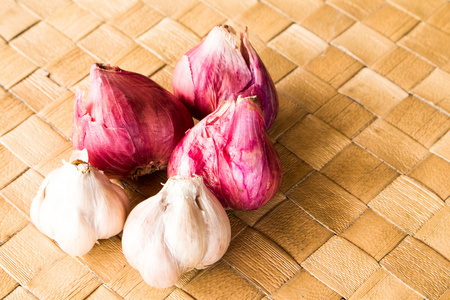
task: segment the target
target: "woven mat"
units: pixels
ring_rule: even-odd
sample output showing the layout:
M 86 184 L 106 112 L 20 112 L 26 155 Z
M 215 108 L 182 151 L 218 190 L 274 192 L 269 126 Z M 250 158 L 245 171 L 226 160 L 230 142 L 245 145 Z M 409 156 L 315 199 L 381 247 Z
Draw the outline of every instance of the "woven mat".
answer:
M 450 3 L 445 0 L 301 0 L 132 0 L 0 0 L 0 9 L 0 259 L 0 298 L 11 299 L 359 299 L 450 299 Z M 88 89 L 89 66 L 95 62 L 106 62 L 148 76 L 169 90 L 175 64 L 185 52 L 200 42 L 213 26 L 225 22 L 240 30 L 248 26 L 251 41 L 271 73 L 280 97 L 280 110 L 277 120 L 269 132 L 282 160 L 284 176 L 280 192 L 265 206 L 253 212 L 228 211 L 232 227 L 232 242 L 224 257 L 210 268 L 188 272 L 175 286 L 165 289 L 155 289 L 145 284 L 137 271 L 128 265 L 121 251 L 120 235 L 100 242 L 86 256 L 74 258 L 63 253 L 56 244 L 38 231 L 29 220 L 30 203 L 45 176 L 71 154 L 71 122 L 75 91 Z M 164 171 L 127 183 L 127 193 L 135 204 L 158 192 L 166 178 Z

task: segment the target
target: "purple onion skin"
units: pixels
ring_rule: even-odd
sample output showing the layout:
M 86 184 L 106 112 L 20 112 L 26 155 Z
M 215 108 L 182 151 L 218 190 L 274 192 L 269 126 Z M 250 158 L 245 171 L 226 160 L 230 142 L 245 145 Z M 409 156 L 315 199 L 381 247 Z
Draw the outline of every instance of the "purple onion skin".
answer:
M 218 25 L 212 29 L 204 41 L 189 51 L 180 59 L 175 68 L 173 76 L 172 86 L 174 93 L 188 108 L 192 115 L 198 119 L 202 119 L 217 109 L 221 101 L 228 99 L 236 99 L 240 95 L 244 97 L 256 95 L 259 99 L 264 118 L 264 126 L 266 130 L 273 124 L 278 112 L 278 97 L 275 86 L 271 77 L 257 53 L 248 40 L 247 33 L 241 33 L 240 40 L 240 49 L 237 48 L 233 29 L 226 25 Z
M 219 200 L 225 208 L 241 210 L 254 210 L 266 204 L 277 192 L 281 183 L 282 173 L 281 162 L 276 150 L 265 131 L 263 118 L 258 104 L 254 102 L 252 98 L 240 98 L 235 101 L 227 100 L 222 102 L 218 109 L 196 124 L 186 135 L 177 146 L 171 156 L 167 170 L 169 178 L 176 175 L 187 176 L 199 175 L 203 177 L 205 183 Z
M 150 173 L 156 170 L 163 169 L 167 166 L 171 153 L 186 131 L 193 126 L 193 119 L 186 107 L 176 97 L 153 81 L 141 74 L 125 71 L 117 67 L 110 67 L 109 65 L 93 64 L 90 71 L 90 90 L 84 102 L 82 93 L 76 93 L 74 113 L 72 124 L 72 141 L 74 149 L 80 150 L 86 147 L 89 158 L 89 163 L 95 167 L 105 172 L 109 177 L 116 178 L 134 177 Z

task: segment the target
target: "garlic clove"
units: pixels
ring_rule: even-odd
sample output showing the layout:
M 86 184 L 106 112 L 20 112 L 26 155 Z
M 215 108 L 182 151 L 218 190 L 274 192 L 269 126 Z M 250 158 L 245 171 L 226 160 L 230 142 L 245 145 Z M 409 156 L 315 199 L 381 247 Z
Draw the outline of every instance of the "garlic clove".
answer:
M 124 193 L 123 189 L 117 185 L 110 182 L 108 178 L 103 173 L 97 172 L 93 172 L 93 178 L 85 178 L 86 183 L 84 184 L 93 186 L 98 185 L 105 187 L 99 189 L 95 188 L 94 195 L 88 193 L 86 197 L 92 196 L 95 199 L 116 199 L 116 201 L 97 201 L 95 209 L 101 212 L 101 214 L 97 214 L 95 219 L 94 228 L 97 235 L 97 239 L 106 239 L 115 235 L 121 232 L 127 216 L 130 210 L 130 205 L 128 197 Z M 117 218 L 118 221 L 114 222 L 110 221 Z M 122 195 L 119 197 L 116 195 Z
M 122 238 L 123 252 L 130 265 L 139 271 L 145 281 L 153 287 L 162 288 L 168 287 L 176 283 L 183 274 L 193 268 L 202 268 L 219 260 L 226 251 L 231 239 L 231 230 L 228 217 L 223 208 L 212 193 L 208 193 L 201 177 L 196 176 L 186 178 L 177 176 L 168 179 L 162 190 L 156 195 L 138 204 L 131 212 L 125 224 Z
M 89 252 L 98 239 L 106 239 L 121 232 L 127 215 L 130 209 L 128 198 L 123 190 L 112 182 L 100 171 L 85 163 L 78 160 L 75 154 L 72 163 L 64 162 L 62 166 L 54 170 L 45 178 L 31 204 L 30 215 L 32 221 L 38 229 L 50 238 L 55 240 L 62 250 L 73 256 L 81 256 Z
M 206 241 L 205 237 L 206 231 L 206 224 L 202 212 L 195 202 L 199 196 L 198 194 L 197 187 L 191 184 L 187 181 L 182 180 L 178 181 L 171 180 L 166 183 L 168 185 L 166 188 L 171 191 L 171 196 L 166 198 L 165 205 L 166 210 L 163 215 L 163 219 L 165 231 L 165 242 L 172 255 L 181 261 L 187 266 L 196 266 L 201 262 L 206 246 Z
M 254 210 L 267 203 L 276 193 L 280 187 L 282 174 L 280 159 L 275 148 L 264 130 L 264 121 L 255 97 L 240 98 L 236 100 L 223 101 L 219 108 L 195 125 L 186 135 L 173 151 L 168 168 L 168 176 L 190 176 L 197 175 L 202 176 L 206 185 L 221 202 L 224 207 L 243 210 Z
M 184 270 L 176 260 L 174 259 L 164 241 L 163 231 L 161 229 L 156 231 L 157 233 L 145 247 L 145 253 L 151 253 L 150 255 L 144 256 L 143 255 L 139 270 L 142 277 L 147 284 L 157 288 L 165 288 L 175 284 L 183 274 Z M 146 265 L 146 268 L 142 267 Z
M 126 254 L 128 263 L 134 268 L 137 269 L 142 265 L 142 259 L 141 254 L 144 250 L 140 245 L 153 244 L 148 242 L 150 241 L 157 240 L 162 234 L 164 229 L 162 223 L 162 214 L 164 211 L 164 207 L 161 202 L 160 195 L 154 196 L 152 201 L 144 201 L 138 204 L 130 213 L 127 218 L 122 236 L 123 252 Z M 154 224 L 158 224 L 160 226 L 154 226 Z
M 151 201 L 144 201 L 138 204 L 131 212 L 127 219 L 122 238 L 122 248 L 128 262 L 131 266 L 139 271 L 145 282 L 154 287 L 165 287 L 173 285 L 179 278 L 182 273 L 176 262 L 172 257 L 164 241 L 164 224 L 162 220 L 164 209 L 160 195 L 156 195 Z
M 230 240 L 229 221 L 225 211 L 219 201 L 207 201 L 207 199 L 216 198 L 207 187 L 203 184 L 198 183 L 199 196 L 198 199 L 199 206 L 203 213 L 206 224 L 208 224 L 206 234 L 206 248 L 201 263 L 201 265 L 196 268 L 204 268 L 214 263 L 220 259 L 226 251 Z
M 97 237 L 92 225 L 86 217 L 80 214 L 71 214 L 67 215 L 61 214 L 56 220 L 54 229 L 53 238 L 62 250 L 72 256 L 81 256 L 89 252 L 97 241 Z M 54 214 L 53 216 L 48 216 L 55 218 Z
M 213 28 L 203 41 L 184 55 L 177 64 L 174 71 L 172 85 L 174 93 L 188 108 L 194 117 L 201 119 L 217 109 L 222 101 L 228 99 L 236 99 L 238 95 L 247 96 L 257 96 L 260 100 L 262 109 L 264 113 L 265 126 L 266 130 L 272 125 L 278 112 L 278 98 L 274 84 L 262 61 L 248 40 L 247 33 L 241 33 L 240 48 L 238 48 L 233 27 L 226 25 L 220 25 Z

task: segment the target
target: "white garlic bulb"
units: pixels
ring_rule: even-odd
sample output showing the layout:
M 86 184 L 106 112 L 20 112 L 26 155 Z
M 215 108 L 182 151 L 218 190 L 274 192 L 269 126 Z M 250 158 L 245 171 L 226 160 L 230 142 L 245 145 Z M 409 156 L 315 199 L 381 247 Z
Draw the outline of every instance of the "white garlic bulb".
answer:
M 130 208 L 129 200 L 122 188 L 111 182 L 103 172 L 87 164 L 87 151 L 75 151 L 70 163 L 63 161 L 63 166 L 52 171 L 44 180 L 31 204 L 30 217 L 35 226 L 43 233 L 57 242 L 61 249 L 72 256 L 81 256 L 90 251 L 98 239 L 104 239 L 109 238 L 121 232 Z
M 228 217 L 224 209 L 218 200 L 208 189 L 203 182 L 202 176 L 188 177 L 175 176 L 168 179 L 163 188 L 158 194 L 140 203 L 133 209 L 128 217 L 123 230 L 122 241 L 123 252 L 127 260 L 132 267 L 138 270 L 146 283 L 157 288 L 164 288 L 174 285 L 184 273 L 194 268 L 200 269 L 217 262 L 225 253 L 231 240 L 231 229 Z

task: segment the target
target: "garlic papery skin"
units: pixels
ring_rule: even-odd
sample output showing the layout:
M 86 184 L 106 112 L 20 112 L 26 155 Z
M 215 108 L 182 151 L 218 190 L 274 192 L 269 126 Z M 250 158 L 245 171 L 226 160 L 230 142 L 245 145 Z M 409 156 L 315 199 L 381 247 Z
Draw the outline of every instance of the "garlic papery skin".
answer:
M 231 237 L 231 229 L 228 217 L 224 209 L 218 200 L 207 188 L 200 176 L 186 177 L 175 176 L 168 179 L 159 193 L 152 197 L 138 204 L 130 213 L 125 224 L 122 237 L 122 244 L 123 252 L 129 264 L 134 268 L 138 270 L 146 283 L 157 288 L 164 288 L 174 285 L 184 273 L 194 268 L 201 269 L 218 261 L 225 253 L 229 245 Z
M 55 241 L 63 251 L 73 256 L 81 256 L 90 251 L 98 239 L 107 239 L 121 232 L 130 208 L 129 200 L 123 189 L 110 181 L 104 173 L 86 163 L 79 160 L 75 160 L 70 163 L 64 161 L 62 166 L 49 173 L 42 183 L 31 204 L 30 213 L 31 220 L 40 231 Z
M 202 176 L 206 185 L 226 208 L 241 210 L 254 210 L 266 204 L 276 193 L 280 187 L 282 175 L 281 162 L 276 150 L 266 133 L 263 126 L 263 119 L 255 97 L 239 98 L 235 100 L 223 101 L 217 110 L 206 117 L 194 126 L 179 143 L 173 152 L 167 170 L 169 176 L 191 176 L 195 174 Z
M 194 117 L 201 119 L 217 109 L 221 101 L 228 99 L 235 99 L 239 96 L 258 96 L 263 113 L 265 130 L 269 129 L 274 122 L 278 112 L 278 98 L 275 86 L 271 77 L 262 61 L 249 41 L 247 32 L 241 33 L 240 40 L 240 48 L 237 47 L 235 32 L 229 25 L 218 25 L 212 29 L 204 40 L 181 57 L 174 70 L 172 85 L 174 95 L 184 102 Z
M 92 65 L 90 72 L 90 87 L 86 100 L 80 92 L 76 94 L 73 122 L 72 141 L 74 149 L 87 149 L 89 156 L 89 164 L 103 171 L 111 178 L 135 177 L 166 168 L 171 152 L 184 135 L 187 130 L 193 126 L 192 116 L 182 102 L 169 92 L 150 79 L 140 74 L 97 63 Z

